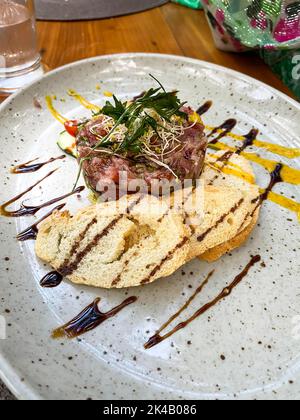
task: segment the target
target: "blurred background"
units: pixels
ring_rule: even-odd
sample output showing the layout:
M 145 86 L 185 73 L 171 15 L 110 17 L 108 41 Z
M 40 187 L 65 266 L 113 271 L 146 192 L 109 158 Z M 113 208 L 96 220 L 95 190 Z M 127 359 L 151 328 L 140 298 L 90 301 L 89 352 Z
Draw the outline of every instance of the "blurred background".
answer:
M 216 63 L 248 74 L 300 99 L 300 1 L 288 0 L 173 0 L 67 0 L 0 0 L 0 92 L 2 99 L 46 72 L 62 65 L 78 60 L 98 55 L 129 52 L 148 52 L 184 55 Z
M 300 100 L 300 1 L 290 0 L 181 0 L 173 1 L 157 0 L 0 0 L 0 101 L 50 70 L 71 62 L 99 55 L 132 52 L 161 53 L 187 56 L 215 63 L 242 72 L 266 83 L 291 96 Z M 11 394 L 0 381 L 0 399 L 13 399 Z

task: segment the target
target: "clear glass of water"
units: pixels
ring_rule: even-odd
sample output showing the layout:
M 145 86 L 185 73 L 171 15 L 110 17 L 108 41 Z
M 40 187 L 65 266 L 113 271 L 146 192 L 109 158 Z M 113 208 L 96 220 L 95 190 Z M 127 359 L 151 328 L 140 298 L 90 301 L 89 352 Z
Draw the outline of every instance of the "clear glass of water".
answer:
M 14 92 L 37 78 L 43 73 L 41 65 L 41 61 L 37 43 L 35 15 L 34 10 L 34 0 L 0 0 L 0 94 L 7 95 Z

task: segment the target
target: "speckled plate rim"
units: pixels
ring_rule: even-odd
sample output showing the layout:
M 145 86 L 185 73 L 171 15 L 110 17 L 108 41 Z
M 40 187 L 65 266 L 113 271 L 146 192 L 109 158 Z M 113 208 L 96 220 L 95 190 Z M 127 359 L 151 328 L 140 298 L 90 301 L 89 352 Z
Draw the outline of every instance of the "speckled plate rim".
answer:
M 163 58 L 173 60 L 182 61 L 183 63 L 200 64 L 205 68 L 211 70 L 215 69 L 226 74 L 267 89 L 293 106 L 300 112 L 300 104 L 292 98 L 267 84 L 240 72 L 209 62 L 192 58 L 176 55 L 152 53 L 137 53 L 132 53 L 112 54 L 92 57 L 64 65 L 45 74 L 8 98 L 0 105 L 0 114 L 13 101 L 39 84 L 42 80 L 50 78 L 56 74 L 61 73 L 68 69 L 75 68 L 84 63 L 86 64 L 104 60 L 144 58 L 143 57 L 156 59 Z M 29 384 L 21 381 L 11 363 L 0 354 L 0 378 L 15 396 L 21 400 L 41 400 L 41 397 L 37 390 Z M 294 388 L 295 396 L 300 390 L 300 384 L 298 390 Z

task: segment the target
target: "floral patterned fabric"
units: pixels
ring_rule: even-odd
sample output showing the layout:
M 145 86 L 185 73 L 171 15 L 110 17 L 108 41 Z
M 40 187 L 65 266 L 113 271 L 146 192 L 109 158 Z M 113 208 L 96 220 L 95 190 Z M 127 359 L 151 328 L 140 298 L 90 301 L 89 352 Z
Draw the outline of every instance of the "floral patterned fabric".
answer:
M 191 8 L 198 9 L 202 9 L 202 5 L 201 0 L 172 0 L 173 2 L 178 3 Z
M 201 8 L 201 2 L 206 13 L 218 48 L 229 51 L 240 52 L 256 49 L 260 51 L 261 57 L 292 91 L 300 101 L 300 1 L 289 0 L 174 0 L 173 1 L 190 7 Z
M 300 1 L 290 0 L 201 0 L 206 12 L 211 26 L 213 30 L 216 42 L 219 48 L 240 52 L 251 48 L 262 48 L 270 50 L 279 49 L 300 48 Z

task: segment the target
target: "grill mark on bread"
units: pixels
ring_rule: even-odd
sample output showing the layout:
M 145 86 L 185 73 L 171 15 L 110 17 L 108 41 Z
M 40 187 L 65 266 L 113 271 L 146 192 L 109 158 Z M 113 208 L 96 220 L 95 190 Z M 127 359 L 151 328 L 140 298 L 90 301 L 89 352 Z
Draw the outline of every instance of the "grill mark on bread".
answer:
M 129 204 L 131 205 L 127 207 L 126 212 L 128 214 L 130 214 L 134 207 L 138 205 L 142 200 L 145 197 L 142 195 L 140 195 L 139 198 L 134 201 L 132 202 L 134 203 Z
M 122 275 L 122 274 L 125 270 L 128 265 L 129 265 L 130 261 L 130 259 L 127 259 L 124 263 L 124 265 L 123 265 L 121 273 L 112 281 L 111 285 L 112 287 L 117 285 L 121 281 Z M 132 257 L 137 256 L 137 253 L 135 253 Z
M 217 175 L 215 175 L 213 179 L 210 181 L 208 185 L 211 186 L 213 186 L 214 182 L 219 178 L 219 174 Z
M 85 237 L 92 226 L 97 223 L 97 219 L 95 217 L 91 222 L 90 221 L 82 232 L 81 232 L 71 248 L 69 258 L 66 258 L 58 270 L 60 272 L 61 269 L 68 264 L 70 260 L 77 251 L 78 248 L 81 242 Z
M 194 226 L 190 225 L 189 227 L 191 232 L 191 236 L 193 236 L 195 234 L 196 230 Z
M 232 151 L 227 151 L 215 161 L 215 163 L 219 162 L 223 162 L 223 166 L 220 169 L 220 170 L 226 167 L 229 161 L 233 156 L 236 153 Z M 214 182 L 221 176 L 224 176 L 221 172 L 214 176 L 214 177 L 209 183 L 208 185 L 213 186 Z
M 124 263 L 122 269 L 121 273 L 112 281 L 111 286 L 112 287 L 116 286 L 121 281 L 122 275 L 122 274 L 127 266 L 128 266 L 130 262 L 131 261 L 127 259 Z
M 189 215 L 186 211 L 184 214 L 184 221 L 183 221 L 185 225 L 189 227 L 190 231 L 190 236 L 193 236 L 195 234 L 196 230 L 194 226 L 192 224 L 188 224 L 189 216 Z
M 186 198 L 187 201 L 194 193 L 196 189 L 196 188 L 194 185 L 192 189 L 189 193 Z M 185 210 L 184 215 L 184 224 L 187 225 L 187 222 L 189 218 L 189 215 Z M 191 236 L 195 234 L 196 230 L 194 226 L 193 225 L 189 225 L 190 230 L 191 234 Z M 184 203 L 182 203 L 183 205 L 184 207 Z
M 181 205 L 181 209 L 183 210 L 185 205 L 185 201 L 186 201 L 193 195 L 195 190 L 196 190 L 196 187 L 193 186 L 193 187 L 186 197 L 183 197 L 183 199 Z M 175 203 L 171 204 L 169 209 L 156 221 L 159 223 L 161 223 L 164 219 L 166 217 L 169 215 L 170 211 L 174 209 L 174 204 Z M 184 216 L 184 222 L 186 225 L 186 220 L 187 220 L 189 216 L 187 212 L 185 210 L 183 214 Z M 192 228 L 191 229 L 192 231 Z
M 177 250 L 181 249 L 189 240 L 189 238 L 188 237 L 184 237 L 182 241 L 178 244 L 177 244 L 175 248 L 168 253 L 166 257 L 162 259 L 160 263 L 156 265 L 149 275 L 148 277 L 141 281 L 140 285 L 144 285 L 150 282 L 151 278 L 162 268 L 164 264 L 172 258 Z
M 149 283 L 151 279 L 162 267 L 169 259 L 171 259 L 176 251 L 184 246 L 190 238 L 185 237 L 173 250 L 169 252 L 167 256 L 159 263 L 161 264 L 156 265 L 152 271 L 149 276 L 140 283 L 141 285 Z M 165 217 L 167 217 L 170 211 L 174 208 L 174 204 L 172 204 L 166 213 L 161 216 L 156 222 L 161 223 Z M 119 283 L 121 279 L 121 275 L 119 275 L 112 283 L 114 286 Z M 194 186 L 191 191 L 189 193 L 185 198 L 186 200 L 192 196 L 196 188 Z M 184 211 L 184 215 L 185 219 L 184 222 L 185 224 L 189 216 L 186 211 L 185 213 Z M 195 233 L 195 229 L 192 225 L 191 227 L 190 225 L 191 235 Z M 184 207 L 184 199 L 182 202 L 182 207 Z M 149 264 L 146 268 L 150 268 Z
M 253 218 L 260 207 L 261 206 L 256 206 L 254 210 L 250 212 L 250 210 L 245 217 L 245 219 L 243 221 L 239 230 L 240 232 L 247 228 L 246 223 L 248 219 L 253 219 Z M 258 197 L 257 201 L 259 199 Z
M 119 274 L 113 281 L 111 284 L 112 287 L 117 285 L 121 280 L 121 274 Z
M 122 218 L 124 216 L 119 216 L 116 218 L 107 225 L 101 232 L 97 234 L 89 244 L 81 251 L 77 254 L 75 260 L 71 263 L 65 266 L 63 266 L 58 270 L 63 276 L 67 276 L 70 275 L 76 271 L 79 265 L 86 256 L 91 252 L 94 247 L 96 247 L 100 240 L 104 237 L 108 235 L 108 234 L 116 225 Z
M 243 197 L 237 204 L 235 204 L 230 211 L 222 215 L 218 221 L 211 227 L 196 239 L 200 242 L 203 242 L 204 240 L 207 236 L 210 233 L 221 224 L 225 221 L 226 217 L 230 215 L 230 214 L 234 214 L 241 206 L 244 202 L 244 201 Z
M 122 269 L 121 273 L 112 281 L 111 286 L 113 287 L 119 284 L 122 278 L 122 273 L 124 273 L 127 266 L 129 265 L 130 261 L 128 258 L 124 263 Z M 148 264 L 146 267 L 146 269 L 151 269 L 149 268 L 155 264 Z M 173 253 L 174 253 L 174 249 L 173 251 L 169 251 Z M 146 237 L 145 239 L 147 239 Z
M 164 218 L 168 216 L 169 212 L 172 208 L 172 207 L 166 211 L 157 221 L 157 223 L 161 223 L 164 219 Z
M 164 219 L 166 217 L 169 215 L 170 211 L 174 209 L 174 204 L 171 204 L 169 209 L 156 221 L 159 223 L 161 223 Z
M 196 189 L 196 188 L 194 185 L 191 190 L 187 195 L 185 198 L 184 196 L 181 204 L 181 208 L 184 209 L 185 201 L 187 201 L 194 193 Z M 159 223 L 161 223 L 164 219 L 166 217 L 169 215 L 170 211 L 174 209 L 174 204 L 175 203 L 171 204 L 169 208 L 157 221 Z M 185 211 L 184 213 L 185 219 L 189 218 L 188 217 L 188 215 Z
M 247 217 L 249 217 L 253 218 L 257 210 L 258 210 L 265 200 L 267 200 L 270 192 L 272 191 L 274 186 L 278 183 L 282 182 L 281 171 L 283 167 L 283 165 L 282 164 L 278 164 L 274 170 L 270 175 L 271 177 L 270 182 L 268 186 L 263 193 L 258 196 L 251 201 L 252 204 L 255 205 L 254 209 L 250 212 L 249 212 Z
M 113 287 L 117 286 L 120 282 L 122 278 L 122 273 L 123 273 L 125 268 L 127 267 L 130 262 L 128 259 L 124 261 L 121 273 L 117 275 L 117 277 L 112 281 L 111 286 L 112 287 Z M 157 223 L 162 223 L 165 218 L 169 215 L 170 211 L 174 209 L 174 204 L 171 204 L 170 206 L 164 214 L 158 219 L 157 218 Z M 189 196 L 193 193 L 191 191 L 188 196 Z M 126 253 L 126 252 L 122 255 L 124 256 Z M 149 267 L 147 266 L 146 268 L 150 268 L 150 265 Z M 147 239 L 146 237 L 145 239 Z
M 245 225 L 247 221 L 251 216 L 251 212 L 248 212 L 245 217 L 238 231 L 238 232 L 242 232 L 246 227 Z
M 93 239 L 83 250 L 76 254 L 75 260 L 69 264 L 69 260 L 59 268 L 58 272 L 64 276 L 68 276 L 72 274 L 77 270 L 79 265 L 86 256 L 98 245 L 99 241 L 109 234 L 110 232 L 117 224 L 123 217 L 123 214 L 117 217 L 110 222 L 101 232 L 96 235 Z M 130 214 L 130 213 L 135 206 L 139 204 L 143 197 L 141 196 L 128 206 L 126 210 L 126 214 Z M 75 248 L 76 243 L 73 247 Z M 92 226 L 92 221 L 91 224 Z

